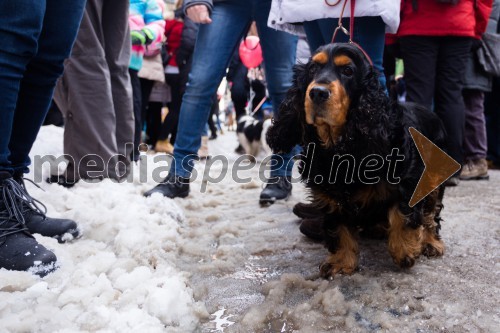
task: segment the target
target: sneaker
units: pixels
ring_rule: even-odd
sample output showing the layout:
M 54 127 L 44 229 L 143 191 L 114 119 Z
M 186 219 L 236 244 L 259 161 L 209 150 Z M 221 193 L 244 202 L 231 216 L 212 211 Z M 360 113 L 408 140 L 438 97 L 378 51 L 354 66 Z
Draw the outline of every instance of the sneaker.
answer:
M 28 271 L 42 277 L 52 272 L 57 269 L 57 259 L 54 253 L 46 249 L 43 245 L 39 244 L 27 229 L 23 215 L 25 200 L 23 193 L 19 192 L 20 185 L 11 177 L 5 177 L 0 179 L 0 268 L 17 271 Z
M 162 182 L 152 189 L 144 193 L 144 197 L 148 197 L 155 193 L 159 193 L 166 197 L 171 198 L 177 198 L 175 197 L 183 198 L 188 197 L 190 189 L 189 186 L 189 178 L 185 178 L 169 174 Z
M 488 165 L 486 159 L 480 159 L 478 160 L 472 160 L 463 166 L 460 175 L 461 180 L 489 180 L 488 169 Z
M 27 191 L 26 186 L 22 177 L 16 177 L 15 180 L 20 186 L 19 191 L 25 199 L 21 203 L 25 225 L 31 234 L 36 233 L 43 236 L 55 238 L 61 243 L 81 237 L 81 232 L 76 222 L 69 219 L 51 218 L 46 216 L 46 207 L 39 201 L 31 197 Z
M 260 196 L 260 205 L 269 205 L 275 203 L 276 200 L 285 200 L 289 198 L 292 190 L 291 177 L 278 176 L 278 177 L 269 178 L 268 183 L 261 193 Z
M 320 209 L 315 205 L 311 203 L 302 203 L 298 202 L 293 208 L 293 212 L 297 217 L 302 218 L 313 218 L 320 217 L 324 215 L 323 211 Z
M 166 153 L 172 155 L 174 151 L 174 146 L 168 141 L 170 140 L 158 140 L 155 145 L 154 150 L 157 152 L 161 152 Z
M 313 240 L 319 241 L 323 241 L 324 239 L 324 234 L 323 221 L 324 221 L 322 217 L 318 218 L 311 218 L 303 219 L 301 223 L 299 228 L 300 232 L 309 238 Z

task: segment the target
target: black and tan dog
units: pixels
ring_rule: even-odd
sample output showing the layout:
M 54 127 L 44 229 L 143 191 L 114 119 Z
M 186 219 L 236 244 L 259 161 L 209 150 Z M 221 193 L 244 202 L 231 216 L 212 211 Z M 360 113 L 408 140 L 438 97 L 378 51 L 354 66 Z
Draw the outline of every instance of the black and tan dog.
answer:
M 359 253 L 357 239 L 358 232 L 381 224 L 387 232 L 389 251 L 395 263 L 404 268 L 412 267 L 420 253 L 430 257 L 443 255 L 444 245 L 439 235 L 441 203 L 445 188 L 441 186 L 413 207 L 409 207 L 409 202 L 425 167 L 407 129 L 414 127 L 440 147 L 444 148 L 445 134 L 442 123 L 433 113 L 415 104 L 401 104 L 391 102 L 379 82 L 378 76 L 362 51 L 354 44 L 330 44 L 319 49 L 307 64 L 296 65 L 293 85 L 281 106 L 279 118 L 268 131 L 267 140 L 274 152 L 288 152 L 298 143 L 309 151 L 302 158 L 299 167 L 303 180 L 310 191 L 313 206 L 324 214 L 324 238 L 330 254 L 320 267 L 320 276 L 331 277 L 338 273 L 351 274 L 357 266 Z

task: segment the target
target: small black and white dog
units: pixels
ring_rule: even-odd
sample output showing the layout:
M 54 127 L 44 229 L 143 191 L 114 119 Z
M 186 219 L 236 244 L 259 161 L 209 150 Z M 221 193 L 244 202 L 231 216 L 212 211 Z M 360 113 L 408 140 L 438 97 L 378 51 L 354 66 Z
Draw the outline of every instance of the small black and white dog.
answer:
M 268 130 L 272 123 L 271 119 L 263 120 L 259 120 L 249 115 L 245 115 L 238 120 L 236 132 L 240 143 L 244 149 L 246 154 L 250 155 L 256 158 L 259 153 L 261 148 L 265 151 L 266 155 L 270 155 L 272 152 L 266 140 L 266 134 Z

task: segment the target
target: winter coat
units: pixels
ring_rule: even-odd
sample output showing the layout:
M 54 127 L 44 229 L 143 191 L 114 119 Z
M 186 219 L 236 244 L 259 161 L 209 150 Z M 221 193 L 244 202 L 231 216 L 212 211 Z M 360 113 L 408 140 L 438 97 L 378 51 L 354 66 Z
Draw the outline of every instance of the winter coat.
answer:
M 492 0 L 461 0 L 455 5 L 443 3 L 439 3 L 435 0 L 402 0 L 401 5 L 401 21 L 397 36 L 419 35 L 417 36 L 458 36 L 479 38 L 485 32 L 489 15 L 491 10 Z
M 472 51 L 470 54 L 469 60 L 466 69 L 464 79 L 464 89 L 471 89 L 480 90 L 486 92 L 491 91 L 492 87 L 492 76 L 487 73 L 485 73 L 481 66 L 478 62 L 476 52 Z M 497 33 L 499 25 L 500 15 L 500 0 L 494 0 L 491 14 L 488 23 L 486 32 L 490 33 Z
M 163 34 L 165 27 L 165 22 L 162 17 L 164 5 L 162 0 L 130 0 L 129 20 L 130 30 L 141 30 L 145 28 L 149 29 L 154 35 L 153 41 L 148 47 L 147 45 L 148 50 L 159 50 L 161 47 L 161 42 L 163 38 Z M 131 58 L 129 67 L 136 70 L 140 70 L 142 66 L 144 53 L 145 53 L 147 47 L 141 45 L 132 46 Z
M 180 20 L 176 19 L 166 20 L 165 34 L 167 42 L 166 47 L 166 51 L 169 57 L 167 65 L 178 67 L 176 59 L 176 55 L 181 43 L 181 39 L 184 23 Z
M 184 19 L 184 24 L 181 37 L 181 42 L 179 47 L 177 51 L 176 59 L 180 74 L 181 78 L 180 79 L 181 91 L 183 92 L 187 83 L 188 79 L 188 75 L 191 69 L 192 57 L 193 53 L 199 28 L 199 24 L 198 24 L 191 20 L 186 16 Z
M 328 6 L 324 0 L 311 0 L 307 1 L 301 0 L 273 0 L 268 20 L 268 26 L 276 29 L 290 32 L 296 34 L 302 34 L 303 30 L 303 26 L 295 23 L 300 23 L 325 18 L 339 18 L 345 0 L 341 0 L 336 6 Z M 354 11 L 355 17 L 380 16 L 386 24 L 386 32 L 393 33 L 397 31 L 400 18 L 400 2 L 396 0 L 357 0 L 355 4 L 355 9 Z M 344 10 L 344 18 L 350 17 L 350 0 Z M 336 2 L 331 0 L 329 2 Z

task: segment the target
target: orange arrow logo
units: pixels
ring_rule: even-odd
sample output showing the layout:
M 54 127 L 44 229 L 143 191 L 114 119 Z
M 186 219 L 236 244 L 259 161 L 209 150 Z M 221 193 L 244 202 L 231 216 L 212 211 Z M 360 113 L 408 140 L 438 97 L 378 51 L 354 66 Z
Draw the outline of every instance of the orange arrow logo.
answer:
M 443 183 L 460 169 L 460 164 L 453 159 L 416 129 L 410 126 L 409 131 L 421 157 L 424 163 L 425 168 L 414 192 L 409 202 L 410 207 L 414 206 Z

